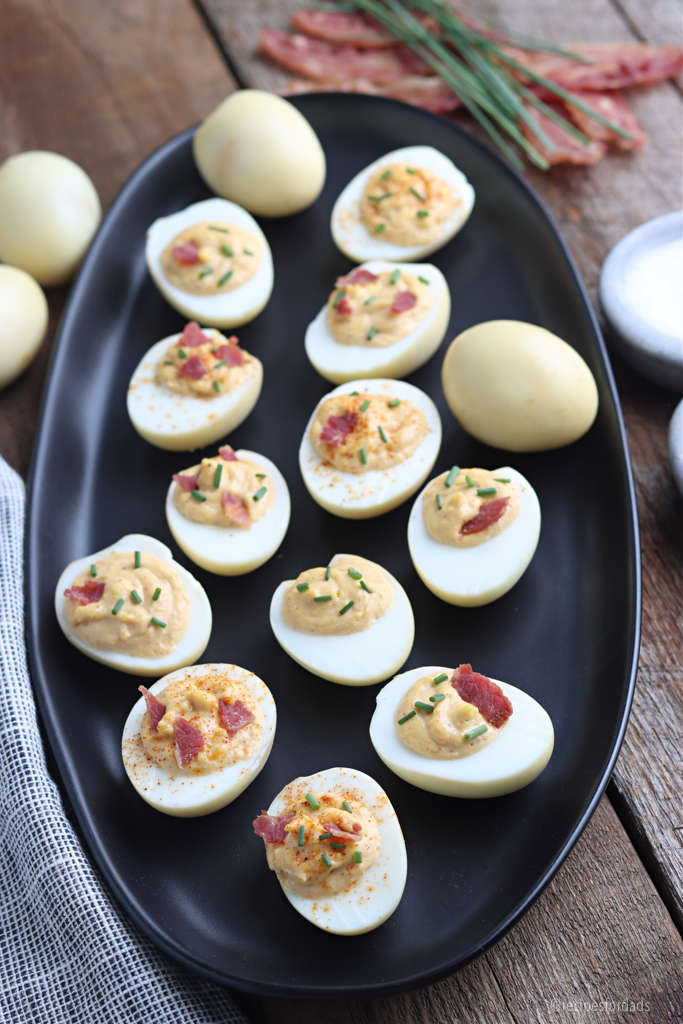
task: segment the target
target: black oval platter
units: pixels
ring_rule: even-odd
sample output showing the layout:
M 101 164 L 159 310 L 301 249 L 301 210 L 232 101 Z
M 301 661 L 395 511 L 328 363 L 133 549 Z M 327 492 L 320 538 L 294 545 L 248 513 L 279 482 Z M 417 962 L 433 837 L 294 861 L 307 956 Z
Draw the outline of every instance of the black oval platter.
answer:
M 489 149 L 448 121 L 391 100 L 339 94 L 302 96 L 293 101 L 315 128 L 327 153 L 328 174 L 324 192 L 312 207 L 293 217 L 261 222 L 273 250 L 276 288 L 261 316 L 238 331 L 242 345 L 265 363 L 264 391 L 253 413 L 229 438 L 234 447 L 246 447 L 271 457 L 288 480 L 292 499 L 292 523 L 278 555 L 243 578 L 214 577 L 191 564 L 173 544 L 164 516 L 164 497 L 171 474 L 198 460 L 192 455 L 163 452 L 141 440 L 127 418 L 125 399 L 130 374 L 150 344 L 182 328 L 183 320 L 162 298 L 146 271 L 143 242 L 150 222 L 209 195 L 193 164 L 190 131 L 168 142 L 131 177 L 106 217 L 73 289 L 54 356 L 31 471 L 27 539 L 27 633 L 32 676 L 40 710 L 63 780 L 94 858 L 123 906 L 146 933 L 173 957 L 218 982 L 260 994 L 346 998 L 386 995 L 433 982 L 467 963 L 491 945 L 528 909 L 571 849 L 604 790 L 623 738 L 634 684 L 640 625 L 640 579 L 637 516 L 627 446 L 617 395 L 599 328 L 567 248 L 547 212 L 526 183 Z M 510 462 L 530 480 L 540 498 L 543 520 L 540 545 L 528 571 L 508 595 L 483 608 L 461 609 L 442 603 L 423 586 L 411 564 L 405 536 L 411 501 L 383 517 L 362 521 L 340 520 L 319 508 L 305 490 L 296 461 L 300 439 L 312 407 L 331 388 L 309 365 L 303 349 L 304 330 L 349 262 L 333 245 L 328 223 L 334 199 L 352 175 L 384 153 L 409 144 L 433 144 L 462 168 L 477 192 L 474 213 L 462 232 L 431 259 L 448 278 L 454 303 L 450 327 L 439 353 L 409 379 L 436 400 L 445 431 L 435 473 L 453 464 L 492 467 Z M 54 616 L 54 586 L 66 562 L 110 544 L 128 532 L 146 532 L 167 543 L 207 589 L 214 611 L 213 635 L 203 660 L 235 662 L 256 672 L 273 691 L 280 719 L 271 758 L 254 783 L 230 806 L 204 818 L 180 819 L 157 813 L 139 798 L 126 778 L 120 755 L 121 732 L 141 680 L 101 666 L 76 651 L 61 634 Z M 286 656 L 270 632 L 267 609 L 276 584 L 340 551 L 359 553 L 384 565 L 402 582 L 414 607 L 417 639 L 407 665 L 472 663 L 477 670 L 524 688 L 547 709 L 555 725 L 556 746 L 548 768 L 532 785 L 502 799 L 467 801 L 430 795 L 401 781 L 381 763 L 367 732 L 379 686 L 348 689 L 313 677 Z M 357 768 L 376 778 L 390 796 L 404 831 L 409 865 L 406 892 L 395 914 L 379 929 L 351 939 L 323 933 L 300 917 L 285 899 L 250 822 L 290 779 L 335 765 Z M 461 430 L 446 407 L 440 383 L 441 362 L 450 339 L 469 325 L 501 317 L 540 323 L 568 341 L 587 361 L 598 383 L 601 404 L 596 424 L 579 442 L 561 450 L 517 456 L 485 448 Z

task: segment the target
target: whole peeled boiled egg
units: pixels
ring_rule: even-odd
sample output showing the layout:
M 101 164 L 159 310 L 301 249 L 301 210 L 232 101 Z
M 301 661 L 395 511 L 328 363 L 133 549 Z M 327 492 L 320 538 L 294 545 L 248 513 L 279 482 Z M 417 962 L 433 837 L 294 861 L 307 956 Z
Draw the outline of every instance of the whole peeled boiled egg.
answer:
M 540 533 L 541 517 L 539 501 L 533 488 L 523 475 L 511 467 L 506 466 L 492 471 L 453 467 L 428 483 L 414 503 L 408 523 L 408 543 L 413 564 L 423 582 L 440 599 L 455 605 L 478 606 L 492 602 L 512 588 L 526 570 L 536 550 Z
M 423 391 L 403 381 L 377 378 L 354 380 L 338 387 L 323 397 L 309 420 L 300 446 L 299 461 L 304 482 L 314 500 L 328 511 L 345 518 L 367 518 L 380 515 L 394 508 L 410 497 L 427 477 L 435 462 L 441 444 L 441 422 L 436 406 Z
M 253 320 L 267 304 L 273 288 L 273 265 L 270 247 L 260 227 L 246 209 L 224 199 L 212 198 L 195 204 L 154 222 L 148 230 L 145 254 L 149 271 L 161 293 L 172 306 L 187 317 L 215 327 L 234 327 Z
M 259 397 L 263 379 L 263 366 L 257 358 L 240 347 L 235 336 L 229 338 L 212 328 L 201 329 L 193 320 L 181 333 L 170 336 L 156 343 L 143 357 L 133 374 L 128 388 L 127 407 L 132 424 L 141 436 L 157 447 L 175 451 L 189 451 L 218 441 L 237 427 L 251 412 Z
M 598 394 L 595 380 L 588 366 L 575 349 L 545 328 L 519 321 L 499 320 L 479 324 L 464 331 L 452 342 L 444 358 L 442 380 L 445 397 L 454 416 L 468 433 L 490 446 L 511 451 L 542 451 L 570 444 L 586 433 L 597 416 Z
M 148 689 L 142 687 L 143 695 L 132 708 L 125 725 L 122 742 L 122 755 L 127 775 L 140 796 L 155 809 L 174 816 L 191 817 L 212 813 L 233 801 L 253 780 L 264 766 L 272 748 L 276 726 L 276 706 L 270 690 L 254 673 L 232 664 L 202 664 L 167 674 Z
M 396 909 L 402 897 L 407 877 L 407 859 L 404 839 L 396 813 L 386 794 L 375 780 L 362 772 L 350 768 L 336 767 L 292 780 L 274 799 L 267 810 L 254 820 L 254 830 L 264 841 L 268 866 L 275 872 L 285 895 L 295 910 L 317 927 L 334 934 L 351 936 L 365 933 L 381 925 Z
M 1 265 L 0 270 L 0 388 L 4 388 L 24 372 L 36 354 L 46 334 L 49 314 L 47 300 L 41 288 L 29 274 L 19 268 Z
M 455 670 L 440 665 L 412 669 L 395 677 L 380 691 L 370 727 L 370 738 L 379 757 L 396 775 L 418 788 L 448 796 L 464 798 L 491 798 L 513 792 L 531 783 L 546 767 L 554 748 L 554 732 L 552 722 L 546 711 L 524 691 L 504 682 L 483 677 L 467 664 Z
M 305 343 L 307 357 L 322 376 L 337 384 L 359 378 L 382 377 L 402 378 L 428 361 L 438 348 L 447 329 L 451 305 L 448 284 L 440 271 L 431 264 L 406 263 L 398 264 L 373 259 L 338 279 L 326 304 L 307 329 Z
M 201 656 L 209 641 L 212 625 L 211 605 L 201 584 L 182 566 L 174 560 L 168 547 L 152 537 L 132 533 L 98 552 L 72 561 L 60 575 L 55 592 L 55 609 L 58 622 L 67 639 L 88 657 L 123 672 L 144 676 L 158 676 L 193 663 Z
M 343 190 L 333 208 L 331 226 L 333 238 L 338 248 L 350 258 L 360 263 L 368 260 L 413 261 L 423 258 L 441 248 L 465 225 L 474 205 L 474 191 L 463 173 L 441 152 L 430 146 L 409 146 L 386 154 L 359 172 Z

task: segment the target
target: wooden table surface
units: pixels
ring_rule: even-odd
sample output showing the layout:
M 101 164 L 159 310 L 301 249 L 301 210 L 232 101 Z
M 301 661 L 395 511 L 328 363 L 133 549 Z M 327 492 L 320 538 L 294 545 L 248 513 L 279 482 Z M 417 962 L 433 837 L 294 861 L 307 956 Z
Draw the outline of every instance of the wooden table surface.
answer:
M 518 925 L 480 959 L 441 984 L 393 999 L 365 1002 L 332 1002 L 242 998 L 255 1024 L 497 1022 L 632 1020 L 639 1015 L 653 1021 L 683 1021 L 683 690 L 682 503 L 667 463 L 667 425 L 679 397 L 642 379 L 610 348 L 627 427 L 638 495 L 643 554 L 643 634 L 636 696 L 626 739 L 606 795 L 585 832 L 552 883 Z M 278 89 L 289 77 L 253 52 L 261 26 L 287 28 L 296 0 L 114 0 L 102 5 L 86 0 L 0 0 L 0 159 L 30 148 L 52 150 L 75 159 L 91 175 L 106 209 L 129 175 L 156 147 L 205 116 L 238 84 Z M 614 153 L 593 168 L 557 167 L 547 174 L 530 170 L 527 175 L 561 226 L 594 301 L 600 265 L 610 247 L 640 222 L 681 208 L 681 132 L 683 109 L 680 81 L 632 90 L 631 100 L 651 139 L 640 153 Z M 655 43 L 680 42 L 681 9 L 677 0 L 478 0 L 470 6 L 523 31 L 560 43 L 642 39 Z M 51 329 L 38 357 L 25 376 L 0 395 L 0 453 L 26 477 L 42 390 L 56 327 L 67 296 L 66 288 L 48 289 Z M 635 1004 L 627 1013 L 608 1006 L 626 1000 Z

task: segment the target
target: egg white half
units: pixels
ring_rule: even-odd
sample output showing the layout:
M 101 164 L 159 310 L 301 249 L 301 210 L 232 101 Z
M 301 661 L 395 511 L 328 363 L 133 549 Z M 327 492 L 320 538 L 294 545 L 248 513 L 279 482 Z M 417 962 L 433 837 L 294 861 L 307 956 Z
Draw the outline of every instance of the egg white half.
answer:
M 412 455 L 397 465 L 385 470 L 371 470 L 358 475 L 340 471 L 325 462 L 310 442 L 310 431 L 317 409 L 312 414 L 306 427 L 300 447 L 299 462 L 304 482 L 314 500 L 329 512 L 344 518 L 368 518 L 380 515 L 396 507 L 409 498 L 425 480 L 433 467 L 440 450 L 442 431 L 439 413 L 431 399 L 420 389 L 403 381 L 377 378 L 349 381 L 323 396 L 318 405 L 330 397 L 353 392 L 384 395 L 410 401 L 424 413 L 428 429 L 427 435 Z
M 399 378 L 407 375 L 428 361 L 437 350 L 445 334 L 450 317 L 451 303 L 449 287 L 442 273 L 431 264 L 405 264 L 401 267 L 416 277 L 420 276 L 427 279 L 434 296 L 433 304 L 421 321 L 407 336 L 386 347 L 376 348 L 339 344 L 330 332 L 327 322 L 327 304 L 306 329 L 305 348 L 310 362 L 323 377 L 338 384 L 360 377 L 386 377 Z M 376 274 L 397 269 L 397 264 L 379 260 L 364 263 L 362 267 Z
M 252 375 L 243 386 L 231 392 L 207 399 L 173 392 L 164 384 L 156 384 L 157 365 L 169 348 L 181 338 L 183 334 L 175 334 L 158 342 L 145 354 L 131 378 L 127 395 L 127 408 L 132 424 L 140 435 L 150 443 L 165 450 L 190 451 L 213 443 L 223 438 L 238 426 L 251 412 L 260 395 L 263 378 L 263 368 L 261 362 L 249 352 L 255 366 Z M 210 338 L 222 344 L 221 335 L 210 327 L 203 332 Z
M 145 752 L 140 736 L 140 730 L 146 711 L 144 695 L 137 701 L 127 718 L 122 737 L 122 753 L 125 770 L 135 789 L 146 802 L 159 811 L 174 816 L 191 817 L 209 814 L 231 803 L 254 779 L 265 765 L 273 745 L 276 726 L 276 706 L 271 692 L 262 680 L 251 672 L 233 664 L 197 665 L 168 674 L 148 688 L 155 697 L 170 683 L 182 678 L 203 676 L 209 668 L 221 671 L 247 687 L 250 694 L 258 704 L 264 716 L 264 732 L 261 745 L 253 757 L 235 763 L 217 771 L 195 776 L 178 773 L 173 775 L 159 765 Z
M 291 627 L 283 620 L 282 609 L 285 593 L 294 584 L 293 580 L 283 581 L 276 590 L 271 601 L 270 620 L 275 637 L 286 652 L 298 663 L 315 675 L 333 682 L 350 686 L 363 686 L 381 682 L 400 669 L 410 654 L 414 639 L 414 619 L 411 604 L 401 584 L 383 567 L 377 566 L 391 586 L 395 600 L 388 611 L 366 630 L 340 636 L 316 635 L 302 632 Z M 338 554 L 330 561 L 332 565 L 336 559 L 348 556 Z
M 240 206 L 225 199 L 213 198 L 194 204 L 172 215 L 158 219 L 148 228 L 145 254 L 149 271 L 161 293 L 172 306 L 191 320 L 217 327 L 235 327 L 250 321 L 258 315 L 268 302 L 273 288 L 273 266 L 271 250 L 265 236 L 252 216 Z M 194 295 L 171 284 L 162 270 L 161 256 L 167 245 L 184 229 L 207 220 L 231 223 L 258 237 L 262 247 L 258 269 L 251 279 L 232 291 L 214 295 Z
M 377 706 L 370 724 L 370 738 L 379 757 L 398 776 L 416 787 L 442 795 L 464 798 L 486 798 L 500 796 L 516 791 L 531 783 L 546 767 L 554 748 L 554 732 L 551 719 L 541 705 L 523 691 L 502 681 L 494 680 L 513 704 L 513 712 L 497 738 L 487 746 L 468 756 L 452 760 L 443 760 L 426 757 L 406 746 L 397 735 L 394 716 L 401 699 L 418 679 L 427 675 L 435 677 L 444 671 L 451 675 L 454 669 L 441 666 L 429 666 L 410 670 L 395 677 L 377 694 Z
M 71 562 L 60 575 L 55 592 L 55 609 L 58 622 L 67 639 L 83 653 L 94 660 L 126 673 L 142 676 L 158 676 L 192 664 L 202 655 L 208 643 L 212 627 L 212 610 L 204 588 L 186 569 L 174 560 L 168 547 L 150 536 L 139 534 L 125 535 L 120 540 L 104 549 Z M 170 564 L 177 573 L 186 590 L 191 605 L 188 626 L 173 651 L 163 657 L 148 659 L 95 647 L 84 642 L 75 628 L 69 623 L 64 606 L 64 591 L 69 588 L 76 577 L 93 563 L 108 555 L 137 550 L 153 555 Z
M 431 146 L 409 146 L 387 153 L 358 173 L 344 189 L 334 205 L 331 222 L 332 237 L 339 249 L 356 262 L 378 259 L 403 262 L 423 258 L 441 248 L 464 226 L 473 208 L 475 196 L 474 190 L 463 173 L 443 154 Z M 364 188 L 376 170 L 387 163 L 401 163 L 405 161 L 417 168 L 424 168 L 448 183 L 453 193 L 463 201 L 448 219 L 443 222 L 439 236 L 435 239 L 422 245 L 400 246 L 382 240 L 381 236 L 371 234 L 361 219 L 360 206 Z
M 174 504 L 174 492 L 178 485 L 172 481 L 167 492 L 166 503 L 167 522 L 175 540 L 188 557 L 199 566 L 218 575 L 239 575 L 253 571 L 269 559 L 279 547 L 288 528 L 290 517 L 290 497 L 285 479 L 271 460 L 257 453 L 240 449 L 235 453 L 239 459 L 247 459 L 260 464 L 273 481 L 276 492 L 275 502 L 268 513 L 252 525 L 250 531 L 240 527 L 224 527 L 196 522 L 185 518 Z
M 509 466 L 493 470 L 494 475 L 509 478 L 518 491 L 520 501 L 519 514 L 504 531 L 479 545 L 469 548 L 460 548 L 442 543 L 433 538 L 425 526 L 422 513 L 423 494 L 429 483 L 418 496 L 411 511 L 408 526 L 408 543 L 413 564 L 423 582 L 439 598 L 449 603 L 462 606 L 480 606 L 496 600 L 512 588 L 525 572 L 535 552 L 540 534 L 541 518 L 540 505 L 535 491 L 523 475 Z
M 385 793 L 373 778 L 359 771 L 350 768 L 334 767 L 293 781 L 276 796 L 268 809 L 269 814 L 281 814 L 286 810 L 289 793 L 294 791 L 332 792 L 361 801 L 376 817 L 381 839 L 381 847 L 376 860 L 349 889 L 324 899 L 308 899 L 283 888 L 285 895 L 294 908 L 311 923 L 324 930 L 335 934 L 351 936 L 371 931 L 390 917 L 397 907 L 402 897 L 407 877 L 407 858 L 404 838 L 396 813 Z

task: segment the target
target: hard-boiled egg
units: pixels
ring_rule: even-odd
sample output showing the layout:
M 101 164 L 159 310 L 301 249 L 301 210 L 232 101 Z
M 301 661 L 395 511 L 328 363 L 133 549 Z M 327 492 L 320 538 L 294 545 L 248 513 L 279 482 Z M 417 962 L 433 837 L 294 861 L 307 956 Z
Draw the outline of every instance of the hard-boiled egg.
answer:
M 210 348 L 214 348 L 218 354 L 213 357 L 219 369 L 206 368 L 199 384 L 206 387 L 207 394 L 180 393 L 171 389 L 163 378 L 167 368 L 172 371 L 174 363 L 200 358 L 192 353 L 197 350 L 183 348 L 184 339 L 192 323 L 182 333 L 170 336 L 154 344 L 139 363 L 130 381 L 127 398 L 128 414 L 137 432 L 153 445 L 167 450 L 186 451 L 206 446 L 224 437 L 237 427 L 251 412 L 260 394 L 263 378 L 263 366 L 256 357 L 241 349 L 245 363 L 235 367 L 221 365 L 219 350 L 228 346 L 238 351 L 238 346 L 215 329 L 207 328 L 203 331 Z M 212 383 L 226 377 L 225 391 L 215 391 Z M 233 374 L 240 374 L 233 388 L 231 379 Z
M 411 557 L 416 570 L 427 587 L 442 600 L 455 605 L 476 606 L 492 602 L 512 588 L 527 568 L 535 552 L 540 534 L 541 517 L 539 501 L 533 488 L 521 473 L 506 465 L 485 475 L 507 481 L 497 487 L 502 492 L 515 491 L 519 501 L 519 512 L 500 533 L 490 528 L 486 539 L 474 546 L 462 547 L 443 542 L 435 538 L 425 524 L 425 496 L 436 481 L 430 481 L 415 501 L 408 524 L 408 541 Z M 477 487 L 468 488 L 464 476 L 469 471 L 461 470 L 451 481 L 451 485 L 438 488 L 439 498 L 444 509 L 456 490 L 466 497 L 469 491 L 475 492 Z M 442 475 L 444 486 L 453 471 Z M 436 503 L 437 494 L 428 497 Z M 472 470 L 476 478 L 481 471 Z M 435 504 L 436 516 L 441 512 Z
M 215 457 L 202 460 L 201 466 L 191 467 L 201 475 L 192 485 L 194 475 L 191 471 L 184 488 L 175 480 L 171 482 L 166 499 L 166 516 L 169 527 L 177 543 L 192 561 L 211 572 L 221 575 L 240 575 L 256 569 L 271 557 L 280 545 L 288 528 L 290 516 L 290 499 L 286 481 L 272 461 L 257 453 L 241 449 L 234 453 L 226 447 Z M 223 521 L 218 524 L 194 521 L 180 511 L 175 498 L 184 491 L 189 494 L 201 513 L 213 494 L 218 500 L 215 513 L 221 515 Z M 264 515 L 252 520 L 251 516 L 260 511 L 269 495 L 261 493 L 266 486 L 273 492 L 272 501 Z M 238 514 L 226 512 L 226 492 L 237 507 Z M 221 454 L 225 452 L 229 457 L 228 462 Z M 202 484 L 203 478 L 208 483 L 205 489 Z M 235 479 L 235 485 L 231 487 L 230 479 Z
M 424 677 L 441 681 L 433 686 L 433 697 L 449 691 L 454 670 L 443 666 L 428 666 L 410 670 L 392 679 L 377 695 L 377 706 L 370 725 L 370 738 L 379 757 L 398 776 L 418 788 L 448 796 L 467 798 L 484 798 L 500 796 L 522 788 L 532 782 L 545 768 L 553 751 L 554 741 L 553 725 L 546 711 L 530 696 L 516 687 L 497 680 L 489 680 L 499 687 L 512 704 L 512 713 L 489 744 L 478 746 L 483 734 L 476 728 L 471 731 L 477 734 L 467 742 L 474 751 L 465 757 L 461 754 L 452 758 L 428 756 L 407 745 L 401 738 L 401 729 L 430 713 L 416 707 L 414 717 L 398 725 L 397 712 L 409 690 Z M 438 733 L 445 734 L 459 729 L 458 715 L 469 712 L 473 720 L 481 718 L 475 706 L 463 701 L 456 701 L 459 707 L 451 709 L 444 722 L 437 723 L 441 702 L 435 702 L 432 716 Z M 443 700 L 444 710 L 449 702 Z
M 408 499 L 427 477 L 435 462 L 441 444 L 441 422 L 436 406 L 423 391 L 405 382 L 387 379 L 363 379 L 348 382 L 325 395 L 309 420 L 300 446 L 299 461 L 304 482 L 315 501 L 333 514 L 346 518 L 370 518 L 389 511 Z M 326 401 L 344 395 L 344 405 L 355 410 L 343 413 L 338 419 L 355 416 L 354 425 L 335 448 L 323 454 L 315 448 L 311 438 L 311 430 Z M 410 420 L 404 419 L 411 407 L 421 414 L 426 431 L 415 448 L 412 444 L 419 435 L 413 433 Z M 342 470 L 329 461 L 335 451 L 348 454 L 353 471 Z M 412 450 L 411 454 L 402 458 L 402 452 Z M 385 468 L 371 468 L 374 463 Z
M 402 586 L 386 569 L 359 556 L 336 554 L 327 566 L 303 572 L 299 585 L 296 580 L 285 580 L 276 590 L 271 601 L 270 620 L 275 637 L 283 648 L 295 661 L 314 674 L 335 683 L 352 686 L 362 686 L 380 682 L 399 670 L 409 656 L 414 641 L 414 619 L 410 602 Z M 293 594 L 298 590 L 297 605 L 286 611 L 284 605 L 288 594 Z M 379 586 L 375 587 L 372 577 L 380 573 Z M 368 578 L 372 584 L 370 591 L 364 588 Z
M 144 695 L 134 706 L 125 724 L 122 743 L 123 762 L 129 779 L 141 797 L 155 809 L 171 815 L 186 817 L 205 815 L 228 805 L 253 781 L 265 764 L 272 748 L 276 725 L 276 706 L 270 690 L 254 673 L 232 664 L 197 665 L 168 674 L 150 687 L 148 693 L 163 705 L 165 692 L 172 694 L 173 703 L 170 715 L 165 708 L 158 708 L 159 719 L 153 727 Z M 202 733 L 205 745 L 194 758 L 184 761 L 196 748 L 176 753 L 176 714 Z M 227 724 L 238 728 L 227 731 L 219 710 L 221 699 L 238 709 L 236 721 L 227 720 Z M 155 759 L 149 751 L 159 750 Z M 147 737 L 148 751 L 142 735 Z
M 294 908 L 314 925 L 331 933 L 350 936 L 365 933 L 381 925 L 396 909 L 403 895 L 407 874 L 407 859 L 404 839 L 396 813 L 387 796 L 375 780 L 361 772 L 350 768 L 336 767 L 295 779 L 276 796 L 265 815 L 253 822 L 258 835 L 263 835 L 269 867 L 275 871 L 287 898 Z M 295 821 L 295 831 L 285 832 L 283 825 Z M 336 830 L 331 836 L 324 826 L 331 823 Z M 354 834 L 353 824 L 360 826 Z M 277 841 L 268 841 L 267 834 Z
M 253 320 L 267 304 L 273 287 L 273 267 L 271 251 L 265 236 L 252 216 L 241 207 L 225 199 L 214 198 L 194 204 L 181 211 L 155 221 L 148 230 L 146 248 L 147 265 L 156 285 L 170 304 L 185 316 L 216 327 L 234 327 Z M 195 249 L 181 260 L 176 259 L 169 248 L 182 232 L 180 243 Z M 196 228 L 197 240 L 193 238 L 192 228 Z
M 338 280 L 329 301 L 308 327 L 305 339 L 306 354 L 321 376 L 337 384 L 361 377 L 403 377 L 427 362 L 438 348 L 444 336 L 450 316 L 450 293 L 447 282 L 439 270 L 431 264 L 403 263 L 399 265 L 380 260 L 373 260 Z
M 442 247 L 463 227 L 471 212 L 474 202 L 474 190 L 465 177 L 445 155 L 430 146 L 410 146 L 386 154 L 358 173 L 341 193 L 333 208 L 331 226 L 333 239 L 342 252 L 357 262 L 376 259 L 395 261 L 411 261 L 423 258 Z
M 202 654 L 208 643 L 212 626 L 212 610 L 204 589 L 190 573 L 174 560 L 167 546 L 146 534 L 127 535 L 108 547 L 70 563 L 60 576 L 55 593 L 55 610 L 59 624 L 67 639 L 84 654 L 97 661 L 126 673 L 144 676 L 156 676 L 194 663 Z M 74 609 L 89 609 L 86 613 L 74 616 Z M 115 565 L 110 561 L 98 567 L 102 559 L 114 559 Z M 64 591 L 71 591 L 73 596 L 68 598 Z
M 15 267 L 1 265 L 0 270 L 0 388 L 4 388 L 24 372 L 36 354 L 46 334 L 49 316 L 47 300 L 40 286 L 28 273 Z

